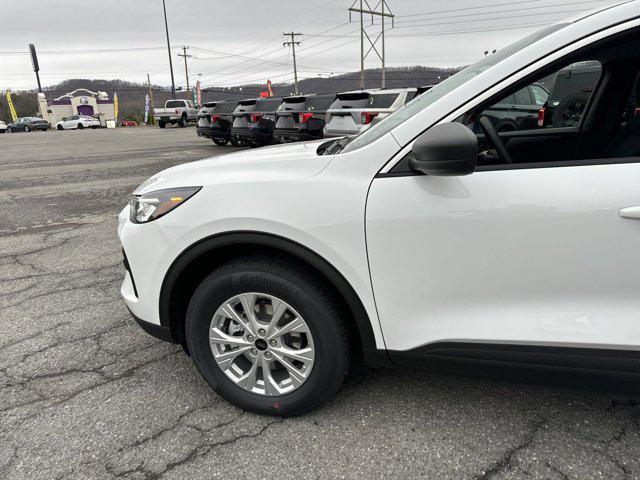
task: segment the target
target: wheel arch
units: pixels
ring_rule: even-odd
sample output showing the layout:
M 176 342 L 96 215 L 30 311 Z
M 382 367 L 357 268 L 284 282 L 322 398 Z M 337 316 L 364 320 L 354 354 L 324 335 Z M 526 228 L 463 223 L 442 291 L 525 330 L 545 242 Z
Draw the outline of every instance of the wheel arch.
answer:
M 167 271 L 161 287 L 159 302 L 159 314 L 161 325 L 169 328 L 174 340 L 186 348 L 184 340 L 184 322 L 189 301 L 196 288 L 205 277 L 221 264 L 240 255 L 254 253 L 269 253 L 278 255 L 295 262 L 301 262 L 311 269 L 327 282 L 349 316 L 357 347 L 362 353 L 366 362 L 373 365 L 385 365 L 389 362 L 386 353 L 377 349 L 373 330 L 369 316 L 354 288 L 330 262 L 304 245 L 277 235 L 252 231 L 237 231 L 207 237 L 191 246 L 178 256 Z

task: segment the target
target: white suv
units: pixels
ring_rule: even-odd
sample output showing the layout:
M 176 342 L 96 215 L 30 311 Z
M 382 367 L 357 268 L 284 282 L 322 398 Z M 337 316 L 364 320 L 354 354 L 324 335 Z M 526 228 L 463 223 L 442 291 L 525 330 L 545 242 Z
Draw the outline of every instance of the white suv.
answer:
M 326 123 L 323 134 L 325 138 L 348 136 L 353 136 L 367 129 L 411 100 L 416 96 L 416 88 L 396 88 L 394 89 L 373 89 L 339 93 L 334 101 L 329 107 L 326 114 Z
M 354 357 L 374 364 L 413 366 L 436 360 L 438 364 L 546 365 L 580 372 L 603 369 L 610 375 L 640 373 L 640 115 L 640 22 L 638 2 L 630 2 L 544 29 L 453 75 L 355 138 L 287 145 L 242 152 L 170 168 L 149 179 L 136 190 L 132 201 L 120 214 L 119 229 L 127 271 L 121 290 L 128 307 L 144 329 L 160 338 L 181 343 L 214 390 L 243 409 L 275 415 L 296 415 L 318 406 L 337 391 Z M 553 83 L 554 73 L 578 61 L 599 61 L 603 71 L 585 106 L 571 114 L 576 123 L 566 127 L 543 127 L 532 121 L 520 130 L 497 133 L 483 112 L 531 83 Z

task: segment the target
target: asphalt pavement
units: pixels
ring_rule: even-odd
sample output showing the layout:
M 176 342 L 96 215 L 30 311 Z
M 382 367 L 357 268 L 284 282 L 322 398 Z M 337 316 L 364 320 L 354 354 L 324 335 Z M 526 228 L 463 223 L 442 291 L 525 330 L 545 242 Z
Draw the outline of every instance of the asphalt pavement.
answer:
M 196 137 L 194 128 L 125 128 L 113 130 L 93 130 L 0 135 L 0 479 L 213 478 L 265 478 L 606 479 L 640 478 L 640 404 L 613 392 L 574 391 L 550 386 L 392 370 L 365 371 L 352 376 L 329 404 L 307 416 L 285 419 L 258 416 L 236 409 L 210 390 L 182 349 L 147 336 L 130 318 L 118 292 L 124 274 L 115 220 L 134 187 L 159 170 L 178 164 L 233 151 Z

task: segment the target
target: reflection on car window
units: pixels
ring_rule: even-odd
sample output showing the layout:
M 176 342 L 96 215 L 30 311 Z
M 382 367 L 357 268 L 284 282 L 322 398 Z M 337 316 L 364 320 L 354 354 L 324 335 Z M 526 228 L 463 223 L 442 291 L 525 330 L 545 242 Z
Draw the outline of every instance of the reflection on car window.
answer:
M 547 101 L 548 96 L 548 92 L 542 87 L 538 85 L 531 85 L 530 88 L 532 94 L 536 105 L 541 106 Z
M 467 125 L 476 133 L 482 133 L 478 121 L 483 115 L 490 120 L 497 132 L 505 132 L 546 128 L 574 127 L 579 124 L 589 99 L 600 78 L 602 70 L 601 64 L 595 60 L 572 64 L 559 70 L 553 74 L 540 79 L 524 88 L 478 113 L 468 115 Z
M 515 103 L 518 105 L 532 105 L 534 104 L 529 93 L 529 88 L 525 88 L 518 91 L 514 94 L 515 98 Z

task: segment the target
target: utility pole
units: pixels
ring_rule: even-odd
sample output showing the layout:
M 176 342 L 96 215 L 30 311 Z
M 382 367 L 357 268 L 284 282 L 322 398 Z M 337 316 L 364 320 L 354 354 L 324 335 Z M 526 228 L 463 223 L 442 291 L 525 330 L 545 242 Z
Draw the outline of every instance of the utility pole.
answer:
M 148 84 L 148 92 L 150 100 L 150 123 L 153 125 L 155 122 L 153 114 L 154 110 L 154 105 L 153 92 L 151 87 L 150 76 L 151 75 L 147 74 Z
M 171 81 L 172 85 L 171 90 L 172 94 L 172 98 L 175 98 L 175 85 L 173 69 L 172 63 L 171 48 L 170 44 L 167 17 L 165 0 L 162 0 L 163 4 L 164 17 L 166 34 L 169 59 L 170 70 L 171 76 Z
M 298 85 L 297 69 L 296 58 L 296 53 L 295 49 L 296 45 L 300 45 L 300 41 L 295 41 L 295 36 L 302 36 L 302 33 L 294 33 L 293 31 L 288 33 L 283 33 L 284 37 L 290 36 L 291 40 L 283 43 L 283 46 L 292 46 L 293 65 L 294 71 L 294 78 L 295 94 L 297 95 L 299 94 Z
M 348 10 L 349 12 L 350 22 L 352 13 L 360 13 L 361 47 L 360 63 L 361 65 L 360 84 L 361 88 L 365 88 L 364 67 L 364 61 L 371 51 L 373 50 L 382 62 L 381 77 L 381 85 L 384 89 L 386 85 L 386 71 L 385 42 L 385 18 L 391 18 L 392 24 L 392 29 L 395 25 L 394 21 L 395 16 L 391 11 L 386 0 L 381 0 L 376 4 L 374 8 L 371 7 L 368 0 L 356 0 Z M 373 41 L 364 28 L 364 15 L 371 15 L 371 24 L 374 25 L 374 17 L 381 17 L 381 31 Z M 365 36 L 369 44 L 369 49 L 365 52 Z M 378 40 L 381 40 L 381 47 L 380 52 L 376 46 Z M 359 8 L 354 7 L 359 3 Z
M 188 55 L 186 50 L 190 47 L 184 46 L 183 47 L 183 54 L 178 54 L 178 56 L 184 57 L 185 71 L 186 80 L 187 98 L 189 95 L 190 89 L 189 82 L 188 67 L 187 58 L 190 58 L 194 56 L 192 55 Z

